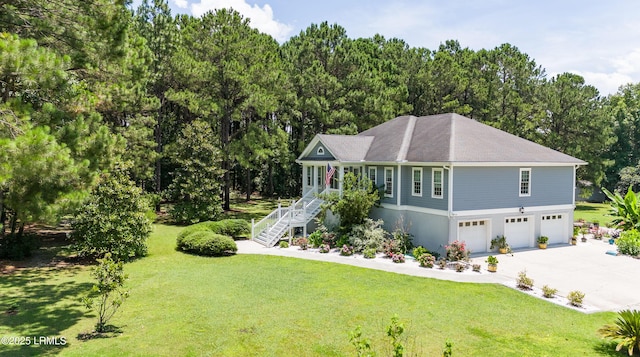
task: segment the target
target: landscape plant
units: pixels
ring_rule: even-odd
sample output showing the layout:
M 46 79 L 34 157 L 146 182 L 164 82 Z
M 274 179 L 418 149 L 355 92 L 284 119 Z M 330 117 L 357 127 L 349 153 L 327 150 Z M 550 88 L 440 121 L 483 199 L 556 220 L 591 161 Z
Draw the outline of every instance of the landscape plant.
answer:
M 214 233 L 210 231 L 197 231 L 188 235 L 180 237 L 176 240 L 177 250 L 193 254 L 207 256 L 225 256 L 235 254 L 237 251 L 237 245 L 231 237 Z M 288 243 L 284 242 L 286 245 L 288 248 Z
M 300 237 L 295 240 L 294 239 L 294 244 L 300 247 L 301 250 L 307 250 L 309 245 L 309 241 L 308 239 L 303 237 Z
M 636 349 L 640 351 L 640 310 L 633 310 L 627 309 L 619 312 L 616 321 L 612 324 L 606 325 L 599 329 L 598 331 L 602 337 L 616 341 L 619 341 L 616 347 L 616 351 L 620 351 L 622 348 L 626 348 L 629 356 L 633 355 Z
M 399 317 L 396 315 L 394 315 L 391 320 L 390 324 L 387 328 L 387 336 L 391 338 L 392 348 L 392 355 L 395 357 L 403 357 L 405 349 L 401 339 L 402 335 L 404 332 L 404 324 L 399 321 Z
M 376 257 L 376 250 L 372 248 L 368 248 L 363 251 L 363 257 L 368 259 L 372 259 Z
M 421 246 L 420 246 L 413 248 L 412 253 L 413 257 L 417 259 L 423 254 L 426 253 L 428 253 L 428 250 Z
M 108 253 L 116 260 L 125 260 L 146 255 L 147 251 L 147 245 L 146 241 L 151 232 L 152 226 L 145 214 L 150 208 L 143 196 L 142 190 L 128 177 L 128 170 L 129 164 L 123 164 L 115 167 L 112 171 L 101 175 L 99 183 L 84 203 L 76 212 L 72 222 L 72 232 L 71 237 L 77 250 L 81 256 L 96 256 L 101 257 Z
M 279 247 L 282 248 L 289 248 L 289 243 L 286 241 L 280 241 L 279 243 Z
M 470 252 L 466 247 L 466 242 L 456 240 L 450 244 L 445 246 L 447 260 L 452 261 L 468 261 L 469 259 Z
M 319 246 L 319 252 L 322 253 L 329 253 L 331 249 L 331 246 L 328 244 L 324 243 Z
M 128 277 L 123 270 L 123 261 L 116 262 L 111 257 L 110 253 L 106 253 L 102 259 L 98 259 L 98 265 L 91 274 L 97 281 L 93 286 L 89 294 L 82 299 L 83 303 L 87 309 L 95 309 L 98 314 L 98 320 L 95 326 L 95 331 L 101 333 L 106 332 L 111 329 L 107 326 L 108 321 L 113 317 L 124 301 L 129 295 L 128 291 L 124 289 L 124 284 Z
M 410 225 L 405 224 L 403 216 L 401 216 L 396 223 L 396 227 L 392 233 L 393 240 L 397 242 L 397 245 L 401 253 L 405 254 L 410 251 L 413 247 L 412 239 L 413 235 L 409 233 Z
M 524 290 L 531 290 L 533 287 L 534 283 L 533 279 L 532 279 L 526 275 L 526 270 L 525 270 L 518 272 L 518 277 L 516 280 L 516 284 L 519 289 Z
M 616 240 L 616 244 L 620 253 L 625 255 L 634 256 L 640 256 L 640 232 L 636 229 L 630 229 L 632 230 L 623 231 L 620 235 L 620 237 Z
M 638 193 L 634 193 L 630 185 L 624 197 L 618 192 L 613 193 L 603 187 L 602 190 L 610 201 L 610 214 L 615 217 L 612 222 L 616 227 L 625 230 L 640 229 L 640 209 L 638 197 Z
M 354 248 L 345 244 L 341 247 L 340 251 L 340 255 L 345 256 L 350 256 L 354 254 Z
M 322 215 L 325 215 L 327 210 L 330 210 L 340 218 L 340 232 L 349 232 L 354 225 L 361 224 L 368 218 L 371 210 L 379 199 L 379 194 L 373 187 L 371 180 L 365 176 L 357 176 L 350 171 L 344 175 L 341 195 L 335 192 L 323 194 L 319 196 L 325 201 L 322 206 Z
M 542 288 L 543 296 L 546 298 L 552 298 L 556 295 L 557 291 L 557 289 L 549 287 L 548 285 L 544 285 Z
M 386 238 L 386 233 L 382 227 L 383 221 L 381 220 L 373 220 L 369 218 L 365 218 L 363 223 L 352 226 L 349 236 L 348 243 L 353 246 L 356 252 L 361 252 L 368 249 L 382 250 L 382 246 Z
M 309 244 L 313 247 L 318 247 L 322 244 L 322 240 L 323 232 L 319 229 L 317 229 L 317 230 L 310 234 L 308 238 L 309 240 Z
M 391 258 L 394 263 L 405 263 L 405 258 L 404 254 L 399 253 L 397 254 L 393 254 Z
M 479 264 L 473 264 L 472 266 L 472 270 L 475 272 L 480 272 L 481 270 L 481 265 Z
M 577 307 L 582 307 L 585 295 L 582 291 L 575 290 L 570 292 L 569 293 L 567 297 L 568 300 L 570 305 Z
M 428 253 L 422 253 L 417 259 L 418 262 L 421 267 L 432 268 L 434 266 L 436 259 L 434 256 Z

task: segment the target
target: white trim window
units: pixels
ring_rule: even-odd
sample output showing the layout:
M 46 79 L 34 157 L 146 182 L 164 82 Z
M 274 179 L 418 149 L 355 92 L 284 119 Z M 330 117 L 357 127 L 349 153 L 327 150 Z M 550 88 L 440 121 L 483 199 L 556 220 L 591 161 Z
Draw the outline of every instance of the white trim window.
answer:
M 325 153 L 324 148 L 321 146 L 317 148 L 316 154 L 320 156 L 323 156 Z
M 412 180 L 413 184 L 412 189 L 412 196 L 417 196 L 421 197 L 422 195 L 422 168 L 413 168 L 412 171 Z
M 330 188 L 335 190 L 339 189 L 340 178 L 341 167 L 339 166 L 335 166 L 335 171 L 333 175 L 331 176 L 330 181 Z
M 394 178 L 394 168 L 392 167 L 385 167 L 385 178 L 384 176 L 385 182 L 384 193 L 385 197 L 393 198 Z
M 377 187 L 377 167 L 368 167 L 368 177 L 371 181 L 374 187 Z
M 312 182 L 313 176 L 313 168 L 312 166 L 308 166 L 307 165 L 306 170 L 307 187 L 313 186 L 313 180 Z
M 432 198 L 436 198 L 441 199 L 443 198 L 443 169 L 441 168 L 436 168 L 432 169 Z
M 531 196 L 531 168 L 521 168 L 519 172 L 519 196 L 522 197 L 527 197 Z

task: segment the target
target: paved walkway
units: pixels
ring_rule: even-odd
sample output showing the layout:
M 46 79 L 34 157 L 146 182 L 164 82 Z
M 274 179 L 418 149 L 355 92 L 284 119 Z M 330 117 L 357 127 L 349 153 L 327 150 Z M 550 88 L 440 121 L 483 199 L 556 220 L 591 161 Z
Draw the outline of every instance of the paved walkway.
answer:
M 483 283 L 497 283 L 513 287 L 519 272 L 526 269 L 527 276 L 533 279 L 535 287 L 529 294 L 542 298 L 540 288 L 545 285 L 558 289 L 557 297 L 552 302 L 567 306 L 565 298 L 570 291 L 577 290 L 585 292 L 584 307 L 576 310 L 585 312 L 606 311 L 618 311 L 625 308 L 640 309 L 640 260 L 624 256 L 607 255 L 607 251 L 615 251 L 616 247 L 604 241 L 590 239 L 583 244 L 580 240 L 576 246 L 566 245 L 551 246 L 545 250 L 535 249 L 515 251 L 513 255 L 497 255 L 499 262 L 497 273 L 489 273 L 486 269 L 485 256 L 478 256 L 471 259 L 472 263 L 481 264 L 482 268 L 480 273 L 468 270 L 460 274 L 450 269 L 445 270 L 422 268 L 413 260 L 400 265 L 386 258 L 364 259 L 360 254 L 348 257 L 341 256 L 336 252 L 322 254 L 313 249 L 303 251 L 297 247 L 283 248 L 267 248 L 253 241 L 237 241 L 239 254 L 255 254 L 274 255 L 338 263 L 410 275 L 462 282 Z

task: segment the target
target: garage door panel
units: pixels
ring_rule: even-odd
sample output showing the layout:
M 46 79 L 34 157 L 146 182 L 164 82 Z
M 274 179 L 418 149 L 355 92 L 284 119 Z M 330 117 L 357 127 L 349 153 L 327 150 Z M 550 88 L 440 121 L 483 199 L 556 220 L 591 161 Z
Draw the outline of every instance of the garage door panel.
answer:
M 569 233 L 567 232 L 568 216 L 565 214 L 544 214 L 541 218 L 541 224 L 540 235 L 549 237 L 548 243 L 550 244 L 567 243 L 568 241 Z
M 532 236 L 532 217 L 509 217 L 505 219 L 505 235 L 507 241 L 512 248 L 522 248 L 531 246 Z
M 480 220 L 476 221 L 464 221 L 458 223 L 458 240 L 464 241 L 469 250 L 474 253 L 483 252 L 487 252 L 488 232 L 488 222 L 484 220 Z

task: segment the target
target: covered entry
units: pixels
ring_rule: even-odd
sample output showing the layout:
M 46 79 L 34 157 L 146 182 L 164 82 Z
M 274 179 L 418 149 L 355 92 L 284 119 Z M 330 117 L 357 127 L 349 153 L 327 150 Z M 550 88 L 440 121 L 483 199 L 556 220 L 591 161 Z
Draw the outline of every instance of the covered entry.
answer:
M 513 248 L 518 248 L 531 247 L 533 243 L 533 218 L 528 216 L 521 216 L 517 217 L 507 217 L 505 220 L 505 225 L 504 234 L 509 245 Z
M 568 225 L 568 215 L 564 214 L 543 214 L 541 218 L 541 222 L 540 233 L 541 236 L 547 236 L 549 239 L 548 243 L 551 244 L 564 243 L 568 243 L 569 238 Z
M 468 249 L 473 253 L 486 252 L 488 248 L 488 243 L 490 242 L 489 235 L 489 220 L 473 220 L 471 221 L 462 221 L 458 222 L 458 240 L 466 243 Z

